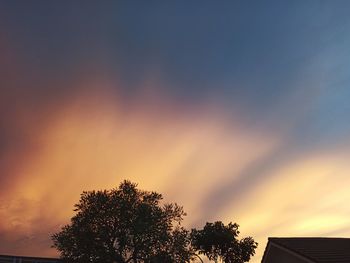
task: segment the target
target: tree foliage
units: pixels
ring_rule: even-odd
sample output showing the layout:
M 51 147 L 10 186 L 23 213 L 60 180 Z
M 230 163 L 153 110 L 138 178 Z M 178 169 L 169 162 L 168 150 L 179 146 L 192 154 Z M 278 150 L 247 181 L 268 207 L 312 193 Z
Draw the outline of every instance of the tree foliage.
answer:
M 196 251 L 212 260 L 222 259 L 226 262 L 246 262 L 254 252 L 256 244 L 251 237 L 237 241 L 238 225 L 230 223 L 227 227 L 219 222 L 213 224 L 209 223 L 201 230 L 194 229 L 190 232 L 180 225 L 185 214 L 182 207 L 174 203 L 162 204 L 162 195 L 155 192 L 137 190 L 137 185 L 125 180 L 119 187 L 111 190 L 83 192 L 74 210 L 76 214 L 72 217 L 70 224 L 65 225 L 60 231 L 52 236 L 53 246 L 60 252 L 61 256 L 66 262 L 83 263 L 138 263 L 142 262 L 149 263 L 191 262 L 196 256 Z
M 218 221 L 214 223 L 207 223 L 202 230 L 193 229 L 191 233 L 192 246 L 199 254 L 203 254 L 209 258 L 210 260 L 214 260 L 216 262 L 220 259 L 226 263 L 239 263 L 248 262 L 254 254 L 257 244 L 251 237 L 244 238 L 239 241 L 237 238 L 239 234 L 238 227 L 239 227 L 235 222 L 234 224 L 230 223 L 225 226 L 222 222 Z

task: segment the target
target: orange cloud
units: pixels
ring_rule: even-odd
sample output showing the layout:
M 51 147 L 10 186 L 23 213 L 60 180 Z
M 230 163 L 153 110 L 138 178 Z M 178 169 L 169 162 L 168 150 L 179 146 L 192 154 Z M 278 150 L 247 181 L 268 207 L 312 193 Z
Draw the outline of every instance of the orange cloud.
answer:
M 215 218 L 240 223 L 242 234 L 255 236 L 260 245 L 253 262 L 259 262 L 268 236 L 338 236 L 350 234 L 348 205 L 350 198 L 347 187 L 350 182 L 347 173 L 350 169 L 347 162 L 349 155 L 348 151 L 306 152 L 300 155 L 287 156 L 283 162 L 277 162 L 259 173 L 260 180 L 251 182 L 238 202 L 234 196 L 225 199 L 221 210 L 214 215 L 204 202 L 213 189 L 219 189 L 228 184 L 239 184 L 246 169 L 274 153 L 283 144 L 283 137 L 271 131 L 253 130 L 242 125 L 240 119 L 225 115 L 215 108 L 209 107 L 205 104 L 185 110 L 165 96 L 157 97 L 138 96 L 136 100 L 125 101 L 109 88 L 97 83 L 100 89 L 88 88 L 72 97 L 53 110 L 49 108 L 44 123 L 23 126 L 28 128 L 31 145 L 17 162 L 15 157 L 19 149 L 13 152 L 12 159 L 16 169 L 12 169 L 11 187 L 0 193 L 0 222 L 1 244 L 0 253 L 8 253 L 47 256 L 55 256 L 56 252 L 50 248 L 50 235 L 68 221 L 72 214 L 73 205 L 83 190 L 110 188 L 117 186 L 122 179 L 129 179 L 139 183 L 140 188 L 159 191 L 164 194 L 166 200 L 183 205 L 188 214 L 185 223 L 189 226 Z
M 193 112 L 183 111 L 171 101 L 161 101 L 155 108 L 153 104 L 158 100 L 145 101 L 139 100 L 128 106 L 113 93 L 109 93 L 108 88 L 84 93 L 72 98 L 57 111 L 53 111 L 46 123 L 35 135 L 37 144 L 24 161 L 18 164 L 18 173 L 14 175 L 14 184 L 10 191 L 0 197 L 8 205 L 0 209 L 0 217 L 5 219 L 0 222 L 0 233 L 8 233 L 7 239 L 14 236 L 21 240 L 16 248 L 2 247 L 0 253 L 11 253 L 36 254 L 44 256 L 55 255 L 55 251 L 49 248 L 49 235 L 70 219 L 73 205 L 79 198 L 80 193 L 84 190 L 116 187 L 122 179 L 129 179 L 139 183 L 140 188 L 159 191 L 165 195 L 166 200 L 179 203 L 184 206 L 189 215 L 185 222 L 189 225 L 198 220 L 198 216 L 205 217 L 205 207 L 201 207 L 201 200 L 205 197 L 208 190 L 234 178 L 237 173 L 251 162 L 272 150 L 278 143 L 277 137 L 243 128 L 238 121 L 203 106 Z

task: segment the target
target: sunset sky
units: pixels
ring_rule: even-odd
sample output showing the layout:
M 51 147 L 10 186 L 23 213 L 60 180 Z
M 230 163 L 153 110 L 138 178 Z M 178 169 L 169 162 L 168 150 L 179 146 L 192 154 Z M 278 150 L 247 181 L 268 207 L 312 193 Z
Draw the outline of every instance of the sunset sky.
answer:
M 243 236 L 253 236 L 260 244 L 252 263 L 259 263 L 269 236 L 350 236 L 350 1 L 303 1 L 107 1 L 24 1 L 5 0 L 0 3 L 0 254 L 11 254 L 41 256 L 58 256 L 51 246 L 50 235 L 69 222 L 74 204 L 83 190 L 114 188 L 125 178 L 138 183 L 140 188 L 162 192 L 166 201 L 182 204 L 188 214 L 184 221 L 187 227 L 199 227 L 208 221 L 238 222 Z

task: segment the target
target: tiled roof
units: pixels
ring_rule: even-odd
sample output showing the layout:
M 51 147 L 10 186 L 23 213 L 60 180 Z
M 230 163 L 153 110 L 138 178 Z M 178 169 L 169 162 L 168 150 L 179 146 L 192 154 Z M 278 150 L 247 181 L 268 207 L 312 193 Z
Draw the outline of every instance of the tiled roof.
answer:
M 315 262 L 322 263 L 350 263 L 350 238 L 269 238 L 269 241 L 273 243 L 281 246 L 292 251 L 301 255 Z

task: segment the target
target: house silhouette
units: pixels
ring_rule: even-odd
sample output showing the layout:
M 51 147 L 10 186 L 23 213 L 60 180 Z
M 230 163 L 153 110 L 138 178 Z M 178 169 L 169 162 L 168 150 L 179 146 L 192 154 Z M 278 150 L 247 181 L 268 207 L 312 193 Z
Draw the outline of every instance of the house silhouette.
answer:
M 262 261 L 262 263 L 350 263 L 350 238 L 311 238 L 309 237 L 305 238 L 301 237 L 299 238 L 269 238 Z

